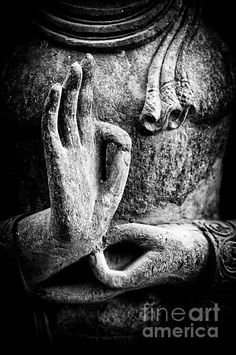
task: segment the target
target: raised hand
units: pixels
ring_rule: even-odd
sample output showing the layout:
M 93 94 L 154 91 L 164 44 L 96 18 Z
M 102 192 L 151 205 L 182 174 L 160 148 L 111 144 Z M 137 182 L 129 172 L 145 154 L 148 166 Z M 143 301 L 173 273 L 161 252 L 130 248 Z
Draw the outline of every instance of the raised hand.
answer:
M 93 113 L 93 87 L 95 79 L 95 62 L 93 57 L 88 54 L 83 59 L 81 63 L 74 63 L 71 67 L 63 84 L 54 84 L 49 93 L 45 103 L 41 126 L 48 180 L 50 199 L 50 209 L 45 210 L 29 216 L 20 221 L 18 225 L 18 253 L 23 273 L 30 286 L 39 283 L 97 249 L 108 227 L 121 199 L 128 175 L 131 153 L 131 141 L 129 135 L 119 127 L 97 120 Z M 117 149 L 110 167 L 106 170 L 106 151 L 108 143 L 112 143 Z
M 92 111 L 95 62 L 92 56 L 87 54 L 80 64 L 76 62 L 72 65 L 63 85 L 56 84 L 52 87 L 46 100 L 42 123 L 42 134 L 44 145 L 50 195 L 51 208 L 50 231 L 51 237 L 65 243 L 71 243 L 77 250 L 80 257 L 88 254 L 98 243 L 100 239 L 106 231 L 121 199 L 128 175 L 130 160 L 131 141 L 127 133 L 118 127 L 104 122 L 97 121 Z M 105 159 L 102 147 L 111 142 L 117 146 L 117 151 L 112 164 L 109 176 L 104 179 Z

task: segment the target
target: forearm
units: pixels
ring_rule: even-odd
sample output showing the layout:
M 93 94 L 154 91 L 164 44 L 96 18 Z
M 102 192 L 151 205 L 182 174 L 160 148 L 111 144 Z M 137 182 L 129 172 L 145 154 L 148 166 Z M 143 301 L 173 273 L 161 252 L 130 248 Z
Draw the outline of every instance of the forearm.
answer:
M 72 263 L 76 261 L 78 254 L 71 244 L 59 241 L 53 237 L 50 226 L 51 224 L 51 208 L 45 210 L 29 216 L 21 220 L 18 225 L 17 232 L 17 248 L 21 267 L 24 276 L 28 284 L 32 286 L 50 277 Z
M 51 212 L 50 208 L 34 214 L 28 215 L 21 215 L 0 223 L 0 233 L 1 243 L 9 250 L 8 254 L 17 259 L 23 275 L 28 286 L 31 287 L 41 281 L 46 279 L 60 270 L 65 265 L 71 262 L 71 255 L 68 253 L 66 244 L 60 243 L 54 239 L 50 232 L 50 224 Z
M 113 288 L 129 289 L 146 287 L 152 285 L 199 282 L 204 278 L 204 274 L 210 275 L 209 285 L 213 287 L 225 281 L 236 281 L 236 264 L 235 260 L 236 240 L 236 221 L 225 222 L 219 221 L 206 221 L 202 220 L 184 224 L 168 224 L 156 226 L 152 226 L 137 224 L 126 224 L 118 225 L 109 229 L 100 250 L 91 254 L 91 266 L 96 276 L 104 283 Z M 67 266 L 79 260 L 78 252 L 72 252 L 72 247 L 53 238 L 50 232 L 51 209 L 47 209 L 32 215 L 21 217 L 17 224 L 17 217 L 1 224 L 0 228 L 2 244 L 15 249 L 15 255 L 18 259 L 22 272 L 27 283 L 31 287 L 55 274 Z M 104 257 L 104 251 L 109 250 L 110 246 L 121 242 L 130 242 L 143 249 L 143 254 L 123 270 L 119 270 L 119 265 L 111 265 L 108 252 Z M 15 225 L 16 224 L 15 237 L 9 226 Z

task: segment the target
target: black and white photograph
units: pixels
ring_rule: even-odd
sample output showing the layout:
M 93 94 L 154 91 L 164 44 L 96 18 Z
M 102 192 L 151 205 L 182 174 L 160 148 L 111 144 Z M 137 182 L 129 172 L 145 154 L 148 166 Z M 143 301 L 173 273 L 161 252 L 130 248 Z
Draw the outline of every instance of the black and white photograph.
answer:
M 49 355 L 85 355 L 89 354 L 122 355 L 202 354 L 221 353 L 235 347 L 236 325 L 236 128 L 236 21 L 233 1 L 193 0 L 65 0 L 8 1 L 3 0 L 0 9 L 0 170 L 0 354 Z

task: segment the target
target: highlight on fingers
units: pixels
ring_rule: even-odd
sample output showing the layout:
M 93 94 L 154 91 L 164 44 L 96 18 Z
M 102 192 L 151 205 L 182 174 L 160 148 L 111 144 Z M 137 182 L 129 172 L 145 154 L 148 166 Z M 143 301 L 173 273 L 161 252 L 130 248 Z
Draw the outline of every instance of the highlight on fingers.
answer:
M 57 112 L 59 108 L 61 95 L 62 89 L 61 85 L 59 83 L 55 83 L 51 88 L 45 102 L 45 108 L 47 112 Z
M 74 62 L 71 66 L 69 71 L 68 72 L 65 80 L 63 84 L 63 89 L 66 90 L 79 90 L 82 80 L 82 70 L 81 66 L 78 62 Z
M 95 70 L 96 64 L 94 57 L 89 53 L 87 53 L 83 58 L 81 62 L 81 66 L 83 70 L 84 77 L 85 79 L 90 78 L 88 79 L 93 79 Z
M 42 118 L 41 127 L 42 131 L 42 135 L 46 140 L 46 136 L 49 134 L 53 133 L 57 135 L 58 133 L 58 127 L 57 123 L 61 97 L 62 89 L 61 85 L 59 83 L 55 83 L 51 88 L 48 94 L 47 98 L 45 102 L 44 111 Z
M 81 61 L 81 65 L 83 73 L 82 83 L 80 92 L 79 96 L 77 116 L 77 121 L 81 139 L 82 144 L 90 150 L 93 143 L 95 128 L 95 118 L 93 114 L 93 93 L 94 81 L 95 65 L 95 61 L 94 57 L 90 54 L 86 54 Z
M 62 95 L 59 116 L 59 131 L 63 146 L 68 148 L 70 147 L 74 147 L 79 145 L 79 137 L 76 117 L 78 104 L 78 98 L 80 90 L 82 79 L 82 68 L 78 62 L 74 62 L 71 66 L 62 87 Z

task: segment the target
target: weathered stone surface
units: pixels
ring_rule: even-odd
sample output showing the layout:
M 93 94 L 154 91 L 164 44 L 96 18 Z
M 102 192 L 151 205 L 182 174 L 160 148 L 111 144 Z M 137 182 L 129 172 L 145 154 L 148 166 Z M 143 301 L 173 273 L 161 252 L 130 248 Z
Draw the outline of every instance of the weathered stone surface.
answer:
M 186 284 L 190 287 L 203 281 L 212 266 L 212 247 L 201 224 L 191 224 L 196 219 L 219 218 L 219 193 L 224 152 L 230 124 L 230 114 L 234 89 L 233 75 L 228 53 L 220 40 L 204 25 L 195 9 L 183 2 L 176 1 L 173 11 L 177 16 L 172 27 L 170 17 L 164 17 L 160 23 L 164 26 L 153 41 L 138 48 L 114 49 L 107 53 L 93 53 L 98 68 L 94 71 L 94 60 L 89 54 L 84 58 L 84 50 L 78 51 L 58 47 L 37 37 L 20 44 L 6 63 L 3 73 L 3 94 L 1 98 L 4 108 L 9 114 L 1 123 L 7 128 L 13 123 L 24 132 L 33 132 L 17 142 L 20 171 L 17 179 L 13 164 L 11 170 L 20 184 L 18 198 L 23 211 L 48 207 L 46 173 L 47 173 L 51 207 L 21 220 L 18 226 L 17 245 L 24 277 L 33 295 L 41 300 L 58 303 L 90 303 L 103 301 L 132 289 L 167 284 Z M 118 298 L 105 304 L 105 315 L 98 308 L 95 318 L 89 314 L 87 326 L 90 330 L 93 319 L 99 319 L 104 329 L 116 332 L 125 327 L 124 314 L 128 312 L 129 327 L 136 331 L 139 327 L 139 321 L 132 302 L 123 306 Z M 90 260 L 96 283 L 92 283 L 88 280 L 70 280 L 70 284 L 61 284 L 61 273 L 69 269 L 72 275 L 89 274 L 87 269 L 79 268 L 81 259 L 91 253 Z M 59 332 L 69 317 L 69 327 L 72 332 L 78 324 L 81 331 L 80 305 L 73 309 L 62 306 L 59 311 Z M 38 147 L 42 109 L 46 99 L 42 122 L 42 134 L 46 164 L 45 170 L 42 149 Z M 230 248 L 225 248 L 222 253 L 228 269 L 230 249 L 234 240 L 230 240 Z M 111 143 L 107 149 L 106 163 L 104 153 L 106 143 Z M 72 312 L 76 313 L 74 324 L 71 320 Z M 118 312 L 123 307 L 122 316 L 118 319 Z M 132 144 L 132 158 L 130 163 L 131 138 Z M 126 246 L 126 242 L 131 243 L 135 248 Z M 125 243 L 119 252 L 119 243 Z M 129 165 L 130 172 L 125 186 Z M 210 273 L 209 286 L 213 279 Z M 106 233 L 111 221 L 111 228 Z M 144 297 L 148 298 L 149 290 Z
M 31 217 L 27 217 L 18 231 L 18 242 L 21 255 L 23 272 L 30 284 L 38 283 L 63 268 L 87 255 L 101 243 L 101 238 L 106 232 L 121 199 L 128 174 L 130 162 L 131 141 L 127 133 L 118 127 L 104 122 L 97 121 L 92 111 L 95 63 L 92 55 L 86 55 L 80 64 L 76 62 L 72 65 L 62 86 L 58 83 L 52 86 L 45 103 L 41 125 L 48 179 L 51 208 Z M 106 173 L 106 162 L 102 148 L 112 142 L 117 148 L 109 173 Z
M 184 50 L 183 63 L 185 74 L 189 79 L 198 109 L 198 114 L 189 116 L 185 125 L 178 130 L 161 132 L 158 136 L 148 136 L 139 130 L 139 119 L 144 105 L 149 68 L 164 36 L 157 37 L 153 42 L 136 49 L 115 52 L 111 54 L 94 53 L 97 66 L 94 93 L 94 109 L 98 118 L 102 121 L 114 123 L 124 129 L 130 134 L 133 144 L 131 170 L 124 196 L 116 218 L 137 221 L 151 214 L 156 223 L 165 221 L 165 210 L 172 206 L 175 211 L 174 221 L 181 219 L 188 219 L 189 215 L 180 207 L 191 192 L 201 189 L 205 185 L 207 194 L 211 196 L 211 202 L 201 206 L 196 215 L 192 212 L 192 218 L 217 217 L 218 188 L 210 188 L 207 181 L 210 175 L 214 175 L 213 166 L 218 165 L 217 170 L 221 170 L 221 161 L 228 123 L 224 116 L 232 101 L 233 90 L 232 75 L 227 52 L 219 39 L 200 23 L 196 34 L 188 48 Z M 42 157 L 43 152 L 41 143 L 39 146 L 40 124 L 42 109 L 49 87 L 54 83 L 63 81 L 71 64 L 82 59 L 85 53 L 59 48 L 45 41 L 34 39 L 16 48 L 7 62 L 4 72 L 3 100 L 8 116 L 3 124 L 7 127 L 11 126 L 18 127 L 24 136 L 29 130 L 32 139 L 27 135 L 24 140 L 17 142 L 17 150 L 19 170 L 17 176 L 14 170 L 12 172 L 18 185 L 20 210 L 28 212 L 48 206 L 45 166 Z M 191 207 L 188 203 L 188 211 L 193 210 L 199 198 L 191 198 Z M 34 159 L 26 159 L 27 151 L 33 151 Z M 195 124 L 201 119 L 205 122 Z
M 117 243 L 128 242 L 138 245 L 142 250 L 142 255 L 124 268 L 114 269 L 111 264 L 108 268 L 107 261 L 102 250 L 94 252 L 90 257 L 92 268 L 95 274 L 100 281 L 109 286 L 116 289 L 131 289 L 147 287 L 151 285 L 178 284 L 190 283 L 198 280 L 201 274 L 206 267 L 209 257 L 209 253 L 208 242 L 196 226 L 183 224 L 179 225 L 172 224 L 168 225 L 151 226 L 135 224 L 123 224 L 112 229 L 107 236 L 107 242 L 104 247 L 105 248 Z
M 159 1 L 146 0 L 138 1 L 132 0 L 127 2 L 115 1 L 111 4 L 103 3 L 98 4 L 92 1 L 81 1 L 72 3 L 69 1 L 60 1 L 48 3 L 44 3 L 37 19 L 37 24 L 40 30 L 49 39 L 70 47 L 79 49 L 108 50 L 116 48 L 129 48 L 146 43 L 156 37 L 157 33 L 163 32 L 170 22 L 174 22 L 182 5 L 182 1 L 177 0 L 175 4 L 170 7 L 170 1 L 163 0 Z

